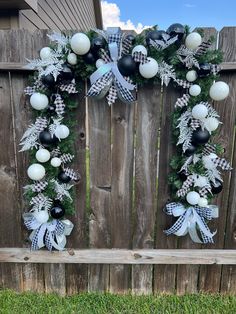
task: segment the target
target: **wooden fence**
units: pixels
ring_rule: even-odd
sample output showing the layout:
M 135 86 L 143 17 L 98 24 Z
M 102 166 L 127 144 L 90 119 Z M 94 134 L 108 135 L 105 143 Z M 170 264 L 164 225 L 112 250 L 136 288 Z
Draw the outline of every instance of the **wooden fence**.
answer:
M 225 27 L 220 31 L 217 44 L 224 54 L 222 77 L 230 86 L 230 95 L 225 101 L 214 104 L 224 124 L 215 140 L 223 144 L 225 148 L 224 156 L 231 160 L 234 168 L 231 174 L 224 174 L 224 192 L 218 196 L 216 201 L 220 208 L 220 217 L 210 223 L 212 229 L 218 229 L 214 244 L 202 246 L 194 243 L 187 237 L 179 238 L 172 236 L 166 237 L 162 231 L 174 221 L 163 212 L 163 208 L 170 196 L 167 181 L 169 170 L 169 161 L 174 149 L 171 143 L 171 125 L 170 116 L 178 93 L 170 86 L 162 92 L 158 86 L 147 86 L 139 90 L 137 104 L 128 106 L 120 102 L 109 108 L 105 100 L 89 100 L 87 112 L 85 98 L 80 94 L 77 116 L 76 164 L 82 176 L 82 182 L 77 186 L 76 215 L 72 217 L 75 227 L 67 246 L 69 251 L 49 253 L 45 251 L 29 252 L 27 238 L 28 233 L 23 226 L 21 217 L 26 205 L 23 200 L 22 187 L 27 181 L 26 170 L 28 163 L 27 154 L 18 153 L 18 143 L 30 120 L 30 107 L 22 91 L 26 85 L 29 72 L 21 69 L 25 59 L 37 57 L 39 49 L 47 44 L 47 31 L 37 31 L 33 33 L 23 30 L 0 31 L 0 176 L 0 286 L 20 291 L 26 290 L 65 293 L 71 294 L 83 291 L 108 291 L 121 293 L 129 291 L 136 293 L 191 293 L 202 291 L 236 293 L 236 243 L 236 162 L 235 141 L 236 93 L 236 27 Z M 86 208 L 86 176 L 89 183 L 90 208 Z M 86 139 L 89 135 L 89 167 L 86 168 Z M 205 38 L 218 33 L 212 28 L 205 28 Z

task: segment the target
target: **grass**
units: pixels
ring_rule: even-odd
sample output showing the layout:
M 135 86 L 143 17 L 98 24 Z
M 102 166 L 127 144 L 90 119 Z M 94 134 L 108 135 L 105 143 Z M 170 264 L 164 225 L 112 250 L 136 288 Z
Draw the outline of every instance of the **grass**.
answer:
M 120 295 L 89 293 L 83 293 L 78 295 L 63 297 L 53 294 L 48 294 L 24 293 L 20 294 L 7 290 L 2 290 L 0 293 L 0 314 L 22 314 L 27 313 L 43 314 L 52 313 L 59 314 L 63 313 L 102 314 L 186 314 L 232 314 L 236 313 L 236 296 L 226 296 L 217 294 L 213 295 L 202 294 L 179 296 L 144 296 Z

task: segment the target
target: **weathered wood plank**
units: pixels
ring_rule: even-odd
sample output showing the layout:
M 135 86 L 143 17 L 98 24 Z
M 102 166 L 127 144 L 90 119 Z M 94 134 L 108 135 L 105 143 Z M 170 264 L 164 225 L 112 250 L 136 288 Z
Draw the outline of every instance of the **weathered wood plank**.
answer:
M 111 247 L 116 248 L 130 248 L 132 239 L 131 238 L 132 233 L 131 224 L 132 202 L 133 184 L 133 142 L 134 120 L 134 116 L 135 108 L 134 104 L 127 105 L 118 101 L 112 106 L 112 167 L 111 190 L 111 204 L 110 215 L 111 233 Z M 110 291 L 118 293 L 127 292 L 130 287 L 130 275 L 131 270 L 128 266 L 120 265 L 112 265 L 110 268 Z
M 103 248 L 110 247 L 110 226 L 109 219 L 110 201 L 111 179 L 111 109 L 107 104 L 105 99 L 99 100 L 89 99 L 88 102 L 89 138 L 90 168 L 90 210 L 91 212 L 89 224 L 89 236 L 90 246 L 93 248 Z M 96 265 L 92 266 L 89 266 L 89 278 L 88 287 L 89 291 L 107 291 L 109 288 L 109 265 Z
M 232 159 L 234 131 L 236 114 L 235 99 L 235 77 L 232 72 L 226 75 L 222 75 L 220 80 L 227 82 L 230 87 L 230 94 L 228 98 L 220 102 L 215 102 L 214 106 L 220 115 L 220 119 L 223 123 L 219 130 L 219 134 L 214 138 L 214 142 L 222 144 L 225 150 L 223 157 L 229 160 Z M 215 248 L 219 249 L 224 247 L 226 222 L 228 203 L 230 183 L 230 172 L 225 172 L 223 176 L 224 184 L 224 190 L 217 196 L 216 202 L 219 207 L 219 218 L 214 220 L 211 224 L 212 230 L 217 230 L 217 233 L 215 237 L 215 244 L 206 246 L 206 248 Z M 199 289 L 212 292 L 216 292 L 220 291 L 222 266 L 207 266 L 201 267 L 199 285 Z M 219 36 L 219 49 L 224 53 L 224 61 L 229 62 L 235 62 L 236 46 L 235 42 L 236 40 L 236 28 L 232 27 L 226 27 L 221 30 Z
M 135 159 L 135 186 L 134 223 L 133 248 L 153 248 L 154 244 L 154 232 L 156 208 L 157 176 L 157 156 L 158 134 L 160 115 L 161 99 L 160 88 L 156 86 L 145 86 L 139 90 L 137 106 L 137 119 L 136 136 Z M 132 289 L 133 293 L 146 294 L 152 293 L 152 285 L 153 267 L 145 265 L 132 266 Z
M 174 152 L 174 146 L 171 144 L 172 142 L 171 113 L 173 112 L 173 105 L 176 100 L 178 94 L 176 92 L 170 85 L 168 88 L 164 90 L 161 111 L 161 119 L 160 138 L 158 162 L 159 167 L 158 174 L 158 185 L 156 230 L 156 239 L 155 248 L 165 249 L 164 248 L 172 249 L 177 247 L 177 239 L 174 237 L 167 237 L 163 232 L 163 230 L 168 228 L 172 224 L 172 219 L 163 212 L 163 208 L 170 199 L 170 187 L 168 184 L 168 175 L 170 172 L 170 168 L 169 164 Z M 154 268 L 154 291 L 158 293 L 173 293 L 175 290 L 176 265 L 159 265 Z

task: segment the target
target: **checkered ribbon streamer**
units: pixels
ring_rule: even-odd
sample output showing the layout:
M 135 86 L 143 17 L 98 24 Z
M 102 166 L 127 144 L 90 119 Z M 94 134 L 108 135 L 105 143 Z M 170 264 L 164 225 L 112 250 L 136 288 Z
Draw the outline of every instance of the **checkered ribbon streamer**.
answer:
M 110 57 L 107 52 L 103 49 L 100 49 L 100 54 L 101 60 L 102 58 L 104 62 L 107 63 L 112 62 L 111 58 Z
M 60 157 L 61 161 L 63 164 L 72 162 L 72 160 L 73 160 L 75 156 L 70 154 L 71 153 L 64 153 L 66 154 L 62 154 Z
M 223 170 L 232 170 L 232 168 L 229 162 L 224 158 L 216 157 L 217 158 L 212 158 L 212 162 L 214 163 L 216 167 L 220 167 Z
M 57 157 L 61 155 L 61 152 L 59 147 L 58 147 L 54 149 L 53 149 L 50 154 L 51 154 L 51 157 Z
M 87 96 L 98 96 L 105 87 L 110 86 L 112 82 L 112 74 L 113 73 L 109 72 L 102 77 L 94 84 L 93 83 L 89 90 L 87 94 Z
M 114 102 L 115 104 L 116 99 L 118 98 L 117 91 L 116 87 L 113 85 L 112 85 L 109 90 L 108 94 L 106 98 L 108 102 L 109 106 L 111 106 Z
M 196 55 L 197 57 L 202 55 L 205 54 L 210 47 L 212 43 L 211 40 L 207 40 L 209 41 L 203 41 L 199 47 L 197 49 L 195 53 L 195 57 Z
M 62 220 L 62 221 L 54 219 L 51 221 L 43 224 L 39 223 L 32 213 L 25 213 L 23 216 L 25 226 L 29 230 L 33 230 L 30 236 L 31 244 L 31 250 L 37 250 L 45 246 L 50 252 L 54 248 L 60 251 L 64 249 L 66 242 L 66 236 L 70 234 L 73 229 L 73 224 L 68 220 Z
M 55 101 L 54 100 L 55 108 L 55 112 L 56 112 L 58 116 L 62 116 L 65 112 L 65 108 L 66 106 L 63 99 L 62 98 L 60 94 L 56 94 Z
M 217 75 L 219 71 L 220 72 L 221 71 L 221 67 L 219 65 L 215 64 L 211 64 L 211 72 L 213 75 Z
M 142 64 L 148 63 L 149 61 L 146 55 L 144 54 L 140 51 L 135 51 L 132 55 L 135 62 L 138 62 Z
M 204 197 L 208 195 L 206 194 L 210 194 L 208 193 L 212 194 L 211 191 L 211 186 L 209 185 L 207 185 L 205 186 L 200 189 L 198 193 L 199 193 L 201 197 Z
M 128 38 L 126 38 L 122 40 L 122 55 L 129 54 L 130 50 L 130 49 L 132 46 L 132 41 Z
M 121 32 L 119 32 L 115 34 L 108 34 L 108 44 L 115 43 L 116 43 L 118 48 L 118 53 L 119 51 L 118 56 L 120 57 L 121 48 L 123 47 L 121 47 L 122 43 L 121 45 L 122 40 L 122 36 L 123 36 Z
M 38 210 L 45 209 L 49 210 L 51 208 L 52 204 L 52 200 L 48 197 L 41 193 L 36 196 L 31 198 L 30 202 L 31 203 L 29 204 L 33 206 L 33 210 Z
M 190 95 L 188 94 L 183 94 L 183 95 L 181 98 L 177 98 L 177 100 L 175 104 L 175 108 L 178 108 L 176 107 L 182 108 L 188 105 L 189 99 L 190 99 Z
M 185 208 L 183 204 L 179 203 L 171 203 L 166 205 L 165 211 L 168 215 L 172 215 L 175 217 L 179 217 L 172 227 L 164 231 L 166 235 L 174 234 L 178 236 L 185 236 L 188 232 L 193 242 L 198 243 L 213 243 L 213 236 L 217 233 L 215 232 L 211 233 L 211 232 L 205 220 L 211 220 L 213 217 L 213 210 L 215 210 L 215 206 L 210 206 L 206 208 L 197 206 L 192 206 Z M 200 239 L 198 232 L 199 230 L 201 237 Z
M 63 168 L 64 171 L 67 176 L 71 178 L 71 180 L 78 181 L 82 178 L 81 177 L 80 174 L 72 169 L 68 168 Z
M 178 197 L 183 197 L 187 194 L 190 189 L 190 188 L 194 183 L 194 179 L 192 175 L 189 175 L 185 181 L 184 182 L 181 188 L 181 189 L 178 190 L 176 194 L 177 194 Z
M 37 182 L 32 185 L 31 186 L 32 191 L 35 192 L 40 193 L 45 190 L 48 185 L 48 182 L 46 181 L 39 181 Z
M 30 96 L 38 90 L 40 89 L 41 91 L 45 91 L 46 89 L 46 88 L 43 84 L 40 79 L 37 79 L 34 83 L 34 84 L 31 88 L 31 86 L 26 87 L 24 90 L 25 95 L 29 95 Z
M 61 91 L 65 91 L 70 94 L 73 94 L 78 93 L 77 88 L 76 90 L 76 85 L 73 83 L 71 83 L 66 85 L 64 84 L 60 85 L 59 87 Z
M 216 151 L 216 147 L 214 145 L 207 143 L 206 143 L 202 152 L 203 157 L 204 156 L 207 156 L 212 153 L 215 153 Z
M 190 88 L 192 85 L 192 83 L 186 81 L 181 79 L 175 79 L 174 81 L 180 86 L 182 86 L 184 88 Z
M 38 117 L 37 119 L 36 117 L 35 125 L 36 131 L 39 133 L 45 129 L 48 125 L 48 123 L 47 118 L 43 117 Z
M 194 119 L 191 119 L 190 126 L 193 130 L 195 130 L 201 126 L 201 124 L 200 120 L 196 119 L 192 118 Z
M 134 101 L 135 101 L 136 98 L 133 95 L 128 89 L 124 88 L 120 82 L 116 81 L 117 91 L 117 95 L 119 95 L 122 97 L 118 97 L 124 100 L 126 102 L 130 103 Z

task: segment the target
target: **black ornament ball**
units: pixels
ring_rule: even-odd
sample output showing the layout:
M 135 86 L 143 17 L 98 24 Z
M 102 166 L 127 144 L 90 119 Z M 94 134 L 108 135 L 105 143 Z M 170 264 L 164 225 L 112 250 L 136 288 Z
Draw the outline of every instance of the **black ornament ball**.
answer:
M 199 77 L 204 77 L 208 76 L 211 72 L 211 65 L 208 63 L 201 63 L 203 64 L 199 64 L 199 69 L 197 70 L 198 76 Z
M 178 40 L 181 40 L 183 37 L 185 33 L 185 29 L 183 25 L 178 23 L 173 23 L 175 24 L 170 25 L 166 32 L 172 37 L 178 36 Z
M 68 183 L 71 179 L 69 176 L 68 177 L 64 171 L 60 171 L 62 172 L 59 172 L 58 176 L 58 180 L 63 183 Z
M 118 62 L 118 68 L 121 74 L 125 76 L 128 76 L 134 74 L 136 70 L 136 63 L 133 59 L 131 55 L 124 55 Z
M 182 171 L 178 173 L 179 178 L 183 181 L 185 181 L 187 178 L 188 177 L 185 171 Z
M 53 115 L 55 112 L 55 105 L 50 104 L 47 109 L 47 112 L 51 115 Z
M 83 55 L 83 59 L 87 64 L 91 64 L 95 63 L 97 59 L 90 50 L 87 54 Z
M 198 128 L 198 129 L 194 131 L 193 130 L 192 137 L 193 144 L 197 145 L 200 144 L 206 144 L 208 141 L 210 137 L 210 134 L 206 129 L 202 130 L 202 128 Z
M 221 181 L 216 179 L 216 180 L 215 184 L 211 186 L 211 192 L 214 194 L 218 194 L 222 191 L 223 187 L 223 185 Z
M 55 136 L 52 137 L 50 132 L 47 130 L 43 130 L 45 131 L 40 132 L 39 136 L 39 140 L 42 145 L 46 147 L 48 147 L 52 145 L 57 144 L 59 140 L 57 140 L 59 139 Z
M 53 87 L 56 83 L 56 82 L 52 74 L 47 74 L 49 75 L 43 75 L 41 79 L 43 84 L 49 87 Z
M 71 81 L 73 79 L 74 75 L 71 69 L 67 64 L 63 64 L 62 66 L 63 68 L 59 75 L 59 79 L 62 81 Z
M 150 39 L 155 40 L 160 40 L 162 39 L 162 35 L 166 33 L 164 30 L 154 30 L 149 32 L 148 32 L 146 36 L 146 42 L 149 46 L 150 43 Z
M 65 214 L 65 210 L 61 204 L 60 202 L 55 201 L 52 208 L 50 209 L 50 213 L 51 217 L 55 219 L 59 219 L 63 217 Z
M 127 39 L 132 43 L 130 44 L 134 44 L 135 40 L 135 36 L 133 34 L 129 34 L 124 38 Z
M 105 40 L 101 37 L 96 37 L 92 39 L 91 44 L 91 50 L 96 53 L 100 50 L 98 49 L 104 48 L 105 46 Z
M 184 155 L 188 157 L 189 157 L 194 154 L 196 150 L 196 146 L 192 144 L 191 144 L 185 152 Z

